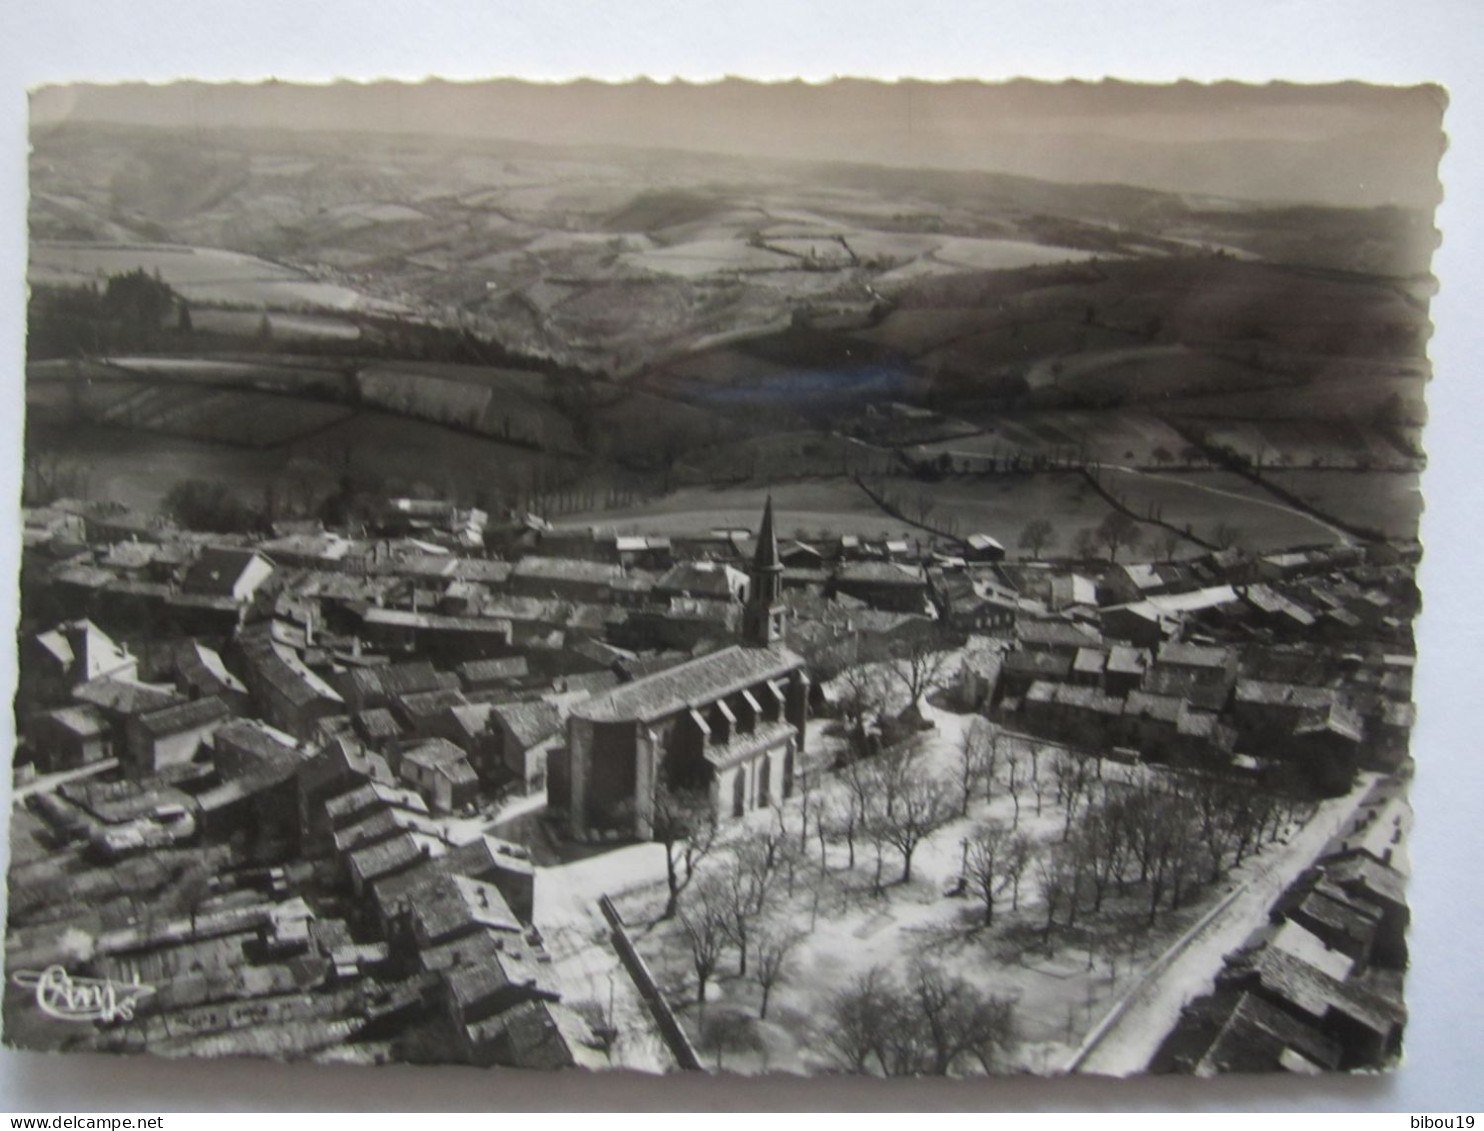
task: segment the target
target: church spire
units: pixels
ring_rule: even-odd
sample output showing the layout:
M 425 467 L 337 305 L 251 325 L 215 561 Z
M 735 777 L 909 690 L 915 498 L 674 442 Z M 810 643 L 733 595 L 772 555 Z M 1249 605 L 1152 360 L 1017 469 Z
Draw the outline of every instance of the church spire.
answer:
M 778 641 L 783 635 L 784 606 L 781 597 L 781 584 L 783 568 L 778 550 L 771 496 L 766 502 L 758 535 L 744 620 L 745 641 L 751 646 L 766 647 Z
M 780 560 L 775 530 L 771 494 L 766 499 L 762 520 L 757 539 L 753 571 L 755 575 L 767 572 L 780 572 L 783 568 Z

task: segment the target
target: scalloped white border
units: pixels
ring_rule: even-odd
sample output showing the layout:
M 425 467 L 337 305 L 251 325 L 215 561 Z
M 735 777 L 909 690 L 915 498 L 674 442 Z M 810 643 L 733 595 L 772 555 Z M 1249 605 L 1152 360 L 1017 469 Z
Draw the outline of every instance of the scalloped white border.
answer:
M 1413 952 L 1407 1066 L 1389 1081 L 1005 1081 L 986 1085 L 564 1076 L 555 1091 L 548 1077 L 451 1069 L 342 1069 L 249 1062 L 190 1064 L 141 1058 L 51 1057 L 0 1050 L 0 1109 L 53 1111 L 319 1108 L 672 1108 L 1244 1110 L 1466 1111 L 1478 1102 L 1478 1065 L 1484 1058 L 1484 978 L 1477 945 L 1484 936 L 1484 749 L 1478 727 L 1484 633 L 1484 535 L 1476 455 L 1484 422 L 1484 206 L 1484 28 L 1474 0 L 1247 0 L 999 0 L 995 3 L 868 0 L 631 0 L 602 4 L 457 0 L 395 5 L 355 0 L 261 0 L 229 6 L 209 0 L 35 0 L 7 6 L 0 47 L 0 383 L 0 498 L 18 498 L 25 243 L 26 88 L 43 82 L 200 79 L 472 78 L 504 74 L 540 79 L 652 77 L 822 79 L 832 76 L 1178 80 L 1441 82 L 1451 95 L 1442 209 L 1430 411 L 1419 663 Z M 0 530 L 0 578 L 16 577 L 19 532 Z M 0 586 L 0 639 L 13 633 L 16 601 L 8 581 Z M 14 678 L 14 650 L 0 646 L 0 700 L 8 701 Z M 10 740 L 9 709 L 0 709 L 0 737 Z

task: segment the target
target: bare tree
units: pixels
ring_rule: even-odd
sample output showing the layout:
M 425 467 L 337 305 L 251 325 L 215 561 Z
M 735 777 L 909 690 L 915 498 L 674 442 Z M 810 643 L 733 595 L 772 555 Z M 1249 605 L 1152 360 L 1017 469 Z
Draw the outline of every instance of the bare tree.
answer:
M 1025 833 L 1015 832 L 1004 855 L 1002 867 L 1010 887 L 1011 897 L 1011 911 L 1018 911 L 1021 885 L 1024 876 L 1036 855 L 1036 843 Z
M 774 830 L 753 832 L 737 843 L 718 878 L 723 900 L 725 930 L 728 940 L 737 948 L 739 976 L 746 976 L 753 925 L 766 909 L 769 895 L 784 863 L 784 855 L 792 842 Z
M 984 717 L 975 717 L 964 731 L 958 750 L 956 785 L 959 793 L 959 817 L 967 817 L 972 800 L 982 787 L 987 794 L 991 790 L 999 756 L 998 736 L 993 725 Z
M 1081 802 L 1091 789 L 1097 760 L 1067 751 L 1059 753 L 1053 761 L 1052 770 L 1057 786 L 1058 803 L 1063 807 L 1065 814 L 1063 841 L 1069 836 Z
M 1140 533 L 1138 523 L 1127 515 L 1120 511 L 1112 511 L 1103 520 L 1095 530 L 1095 537 L 1098 543 L 1107 548 L 1109 562 L 1115 561 L 1119 550 L 1123 548 L 1134 550 L 1140 542 Z
M 920 960 L 913 965 L 906 992 L 908 1007 L 897 1012 L 908 1023 L 899 1027 L 899 1039 L 909 1033 L 917 1039 L 910 1042 L 927 1055 L 912 1058 L 916 1063 L 904 1063 L 899 1067 L 945 1077 L 967 1055 L 972 1055 L 988 1073 L 1015 1044 L 1014 1008 L 1008 999 L 987 995 L 962 978 L 949 975 L 939 966 Z
M 1039 744 L 1032 742 L 1029 747 L 1030 761 L 1030 770 L 1028 778 L 1035 796 L 1037 818 L 1042 815 L 1044 806 L 1045 778 L 1042 771 L 1041 750 Z
M 798 851 L 800 858 L 807 851 L 810 817 L 813 812 L 817 824 L 821 814 L 815 811 L 814 800 L 816 776 L 811 767 L 805 765 L 804 760 L 801 756 L 797 762 L 794 779 L 795 793 L 799 800 L 799 815 L 800 821 Z M 780 807 L 779 819 L 782 824 L 782 812 Z
M 993 926 L 995 903 L 1009 883 L 1007 864 L 1015 834 L 1003 821 L 991 821 L 981 824 L 967 841 L 966 868 L 965 880 L 984 906 L 985 926 Z
M 900 879 L 904 884 L 911 881 L 914 854 L 920 844 L 952 819 L 952 808 L 942 782 L 929 778 L 915 778 L 905 784 L 895 806 L 886 823 L 885 838 L 902 856 L 903 868 Z
M 883 674 L 880 669 L 870 665 L 856 665 L 845 670 L 840 677 L 839 709 L 842 719 L 846 724 L 855 755 L 865 753 L 867 728 L 871 723 L 879 720 L 884 711 L 886 698 Z
M 779 983 L 787 980 L 789 962 L 794 952 L 806 936 L 804 932 L 775 924 L 764 923 L 757 930 L 754 943 L 754 979 L 762 992 L 758 1019 L 766 1019 L 772 991 Z
M 668 897 L 662 918 L 674 917 L 681 895 L 694 876 L 696 867 L 715 845 L 718 831 L 716 816 L 709 797 L 704 790 L 678 789 L 670 784 L 666 773 L 662 769 L 656 787 L 652 823 L 654 839 L 663 844 L 666 854 Z
M 1013 809 L 1012 829 L 1018 830 L 1021 816 L 1021 793 L 1025 780 L 1025 774 L 1022 759 L 1018 751 L 1012 748 L 1006 758 L 1006 790 L 1012 799 Z
M 1097 557 L 1098 545 L 1098 537 L 1095 528 L 1081 528 L 1074 537 L 1073 552 L 1075 557 L 1084 561 Z
M 1019 547 L 1028 551 L 1031 558 L 1040 559 L 1043 550 L 1054 543 L 1054 529 L 1049 519 L 1031 519 L 1023 528 L 1018 539 Z
M 834 994 L 826 1007 L 828 1022 L 825 1038 L 838 1062 L 849 1072 L 865 1073 L 869 1062 L 875 1057 L 884 1069 L 885 1047 L 894 1024 L 897 1004 L 891 978 L 883 967 L 874 967 L 852 980 L 848 986 Z
M 1014 1008 L 1010 1000 L 985 993 L 962 978 L 951 975 L 935 964 L 919 961 L 913 964 L 905 984 L 878 967 L 857 979 L 830 1002 L 828 1040 L 841 1064 L 852 1072 L 865 1072 L 872 1061 L 888 1076 L 947 1075 L 971 1060 L 988 1073 L 997 1069 L 1018 1044 Z
M 1211 541 L 1215 543 L 1220 550 L 1230 549 L 1245 538 L 1245 533 L 1240 527 L 1226 522 L 1221 522 L 1212 530 Z
M 700 1045 L 705 1049 L 714 1053 L 717 1071 L 724 1070 L 724 1054 L 758 1052 L 765 1049 L 750 1017 L 731 1011 L 720 1011 L 705 1017 L 701 1024 Z
M 1045 913 L 1042 929 L 1042 943 L 1049 948 L 1051 935 L 1060 914 L 1065 911 L 1065 926 L 1069 928 L 1075 925 L 1078 903 L 1082 861 L 1073 845 L 1064 843 L 1051 846 L 1050 850 L 1035 858 L 1036 875 L 1039 880 Z
M 1172 561 L 1182 540 L 1181 535 L 1174 530 L 1165 530 L 1157 538 L 1155 543 L 1157 551 L 1166 561 Z
M 678 916 L 684 938 L 688 946 L 697 980 L 697 1002 L 703 1004 L 706 1000 L 706 988 L 729 941 L 726 893 L 710 881 L 703 881 L 679 912 Z
M 1086 863 L 1086 872 L 1093 889 L 1093 913 L 1100 911 L 1109 885 L 1122 876 L 1127 848 L 1124 825 L 1118 816 L 1117 810 L 1106 802 L 1090 807 L 1071 838 L 1075 850 Z
M 908 705 L 904 714 L 916 710 L 924 697 L 941 685 L 951 654 L 936 646 L 934 641 L 918 637 L 909 642 L 898 657 L 892 662 L 890 670 L 908 694 Z

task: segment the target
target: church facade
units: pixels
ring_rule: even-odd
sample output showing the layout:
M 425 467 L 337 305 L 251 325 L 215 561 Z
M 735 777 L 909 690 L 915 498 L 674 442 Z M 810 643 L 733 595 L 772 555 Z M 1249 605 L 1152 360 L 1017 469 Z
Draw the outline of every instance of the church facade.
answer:
M 744 623 L 744 643 L 702 656 L 620 687 L 576 707 L 568 720 L 565 756 L 550 768 L 547 797 L 552 810 L 566 810 L 569 834 L 580 841 L 618 835 L 648 839 L 653 835 L 656 792 L 662 788 L 704 792 L 720 820 L 734 819 L 792 795 L 805 740 L 809 686 L 802 659 L 781 644 L 784 610 L 780 597 L 782 570 L 769 500 L 760 529 Z

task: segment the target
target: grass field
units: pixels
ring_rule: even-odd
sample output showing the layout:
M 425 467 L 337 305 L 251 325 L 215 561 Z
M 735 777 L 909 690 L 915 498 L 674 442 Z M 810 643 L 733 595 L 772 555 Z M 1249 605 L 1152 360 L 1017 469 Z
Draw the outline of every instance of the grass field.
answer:
M 1275 498 L 1239 475 L 1223 472 L 1180 472 L 1172 474 L 1149 474 L 1105 468 L 1099 473 L 1102 484 L 1136 514 L 1154 513 L 1165 522 L 1214 542 L 1217 528 L 1223 525 L 1237 530 L 1237 545 L 1253 552 L 1267 552 L 1298 545 L 1335 543 L 1346 540 L 1342 532 Z
M 28 426 L 27 451 L 53 453 L 86 467 L 90 473 L 90 494 L 97 499 L 111 500 L 145 511 L 158 512 L 166 494 L 179 480 L 196 478 L 223 483 L 245 497 L 255 498 L 276 479 L 287 461 L 283 452 L 222 445 L 129 429 L 84 425 L 57 426 L 34 421 Z
M 134 245 L 37 241 L 32 244 L 28 278 L 32 285 L 81 285 L 104 282 L 109 276 L 142 269 L 158 276 L 187 298 L 195 302 L 288 309 L 375 310 L 392 313 L 406 309 L 337 284 L 321 282 L 296 269 L 248 255 L 218 249 L 159 244 Z
M 1394 468 L 1410 471 L 1414 461 L 1400 452 L 1373 427 L 1346 420 L 1316 420 L 1270 419 L 1241 421 L 1205 418 L 1189 418 L 1202 428 L 1208 443 L 1237 450 L 1266 469 L 1286 466 L 1295 469 L 1310 469 L 1316 460 L 1325 467 Z
M 839 478 L 796 483 L 784 483 L 715 489 L 700 487 L 684 488 L 631 508 L 564 517 L 557 525 L 576 528 L 596 524 L 621 533 L 652 533 L 662 535 L 704 534 L 718 528 L 755 529 L 766 499 L 772 496 L 780 534 L 789 537 L 819 537 L 852 534 L 866 537 L 922 535 L 921 531 L 882 512 L 851 479 Z
M 1326 513 L 1344 521 L 1375 529 L 1391 537 L 1412 538 L 1417 536 L 1424 504 L 1419 475 L 1412 473 L 1321 471 L 1282 471 L 1265 473 L 1265 477 Z
M 1080 454 L 1097 462 L 1149 465 L 1158 462 L 1154 454 L 1157 450 L 1176 457 L 1186 444 L 1180 435 L 1153 415 L 1132 411 L 1099 412 L 1070 410 L 1062 412 L 1036 412 L 992 415 L 978 419 L 985 430 L 977 435 L 959 437 L 910 449 L 912 457 L 929 459 L 945 454 L 955 459 L 995 458 L 1047 456 L 1058 457 Z
M 255 311 L 223 310 L 202 308 L 192 312 L 192 326 L 198 331 L 253 339 L 260 335 L 262 319 L 267 317 L 272 338 L 276 342 L 317 341 L 352 341 L 361 338 L 361 329 L 353 322 L 331 316 L 277 312 L 265 314 Z
M 1034 519 L 1049 518 L 1054 526 L 1053 542 L 1045 552 L 1055 555 L 1070 552 L 1072 540 L 1081 528 L 1097 526 L 1111 512 L 1108 504 L 1076 473 L 1052 473 L 1035 475 L 1011 475 L 968 479 L 954 478 L 926 485 L 910 479 L 888 480 L 888 489 L 909 508 L 924 490 L 931 496 L 933 506 L 927 520 L 936 527 L 951 523 L 960 537 L 981 531 L 996 538 L 1012 550 L 1024 526 Z
M 318 475 L 328 487 L 346 464 L 355 474 L 380 476 L 389 491 L 438 491 L 468 500 L 488 492 L 520 492 L 538 475 L 570 474 L 570 467 L 561 460 L 432 424 L 374 411 L 346 412 L 345 407 L 264 395 L 284 416 L 263 419 L 262 429 L 280 429 L 275 446 L 248 447 L 246 437 L 257 437 L 258 424 L 249 419 L 259 408 L 206 416 L 194 424 L 184 415 L 172 426 L 155 430 L 94 424 L 58 424 L 56 415 L 34 421 L 28 433 L 28 451 L 46 451 L 91 467 L 93 495 L 153 510 L 176 481 L 186 478 L 213 479 L 251 499 L 296 461 L 320 466 Z M 314 421 L 303 409 L 324 409 L 327 418 Z M 232 443 L 210 442 L 229 428 Z M 316 430 L 306 435 L 305 421 L 313 421 Z M 216 394 L 212 396 L 246 397 L 253 394 Z

